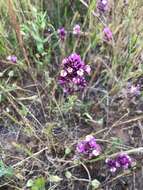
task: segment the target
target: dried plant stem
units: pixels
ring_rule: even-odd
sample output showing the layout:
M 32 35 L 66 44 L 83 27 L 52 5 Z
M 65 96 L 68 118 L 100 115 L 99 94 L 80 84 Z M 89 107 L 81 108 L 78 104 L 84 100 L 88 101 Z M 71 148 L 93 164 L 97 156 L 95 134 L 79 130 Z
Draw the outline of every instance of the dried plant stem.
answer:
M 124 151 L 123 152 L 123 153 L 130 154 L 142 153 L 143 155 L 143 147 L 138 147 L 140 148 L 135 148 L 130 150 Z M 115 153 L 109 156 L 110 158 L 115 157 L 119 154 L 117 153 L 119 152 Z
M 15 168 L 21 165 L 30 159 L 36 157 L 44 151 L 48 149 L 48 147 L 46 147 L 41 150 L 28 157 L 17 163 L 13 165 L 13 168 Z
M 103 26 L 107 26 L 106 25 L 103 21 L 95 12 L 95 11 L 92 10 L 91 13 L 92 11 L 93 16 L 97 18 L 103 25 Z M 89 5 L 83 0 L 79 0 L 85 7 L 89 8 Z
M 92 163 L 97 161 L 106 159 L 107 158 L 114 158 L 115 157 L 120 153 L 119 152 L 109 155 L 104 155 L 98 158 L 97 158 L 87 161 L 87 163 Z M 125 151 L 122 151 L 122 153 L 129 154 L 135 154 L 142 153 L 143 155 L 143 147 L 138 147 L 140 148 L 136 148 Z
M 14 8 L 13 1 L 11 0 L 7 0 L 8 7 L 8 11 L 10 18 L 11 23 L 16 33 L 17 38 L 19 42 L 20 48 L 21 48 L 26 62 L 29 67 L 30 67 L 30 62 L 29 62 L 26 50 L 24 46 L 24 44 L 20 30 L 20 25 L 18 21 L 17 20 L 16 14 Z

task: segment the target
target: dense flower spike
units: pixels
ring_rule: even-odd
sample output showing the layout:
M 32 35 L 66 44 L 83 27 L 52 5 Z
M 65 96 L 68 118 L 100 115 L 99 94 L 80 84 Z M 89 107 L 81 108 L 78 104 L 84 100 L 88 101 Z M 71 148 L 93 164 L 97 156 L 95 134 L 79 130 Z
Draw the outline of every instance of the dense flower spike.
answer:
M 105 13 L 108 9 L 108 0 L 98 0 L 97 4 L 97 8 L 100 13 Z
M 59 28 L 57 32 L 58 32 L 59 38 L 63 41 L 64 41 L 66 36 L 67 32 L 64 27 L 60 27 L 62 28 Z
M 91 158 L 97 156 L 101 153 L 101 148 L 99 144 L 97 144 L 96 139 L 91 135 L 87 135 L 89 136 L 86 136 L 85 140 L 82 141 L 77 144 L 76 149 L 78 153 L 83 154 L 83 155 L 89 157 L 87 158 Z
M 61 66 L 61 70 L 59 78 L 59 82 L 62 87 L 63 87 L 64 91 L 64 92 L 69 93 L 69 94 L 80 90 L 84 88 L 87 84 L 85 77 L 85 76 L 90 74 L 91 70 L 90 66 L 85 64 L 81 59 L 80 55 L 73 53 L 68 57 L 64 59 L 63 60 Z
M 111 30 L 109 29 L 111 28 L 105 27 L 103 30 L 103 34 L 104 36 L 103 37 L 105 41 L 111 41 L 113 39 L 113 35 Z
M 73 29 L 73 34 L 75 35 L 79 35 L 81 32 L 80 25 L 76 24 Z
M 15 55 L 11 55 L 7 57 L 7 60 L 12 62 L 13 63 L 17 63 L 17 57 Z
M 131 166 L 133 161 L 130 156 L 124 153 L 119 153 L 121 154 L 117 155 L 115 159 L 106 159 L 106 161 L 105 161 L 108 167 L 111 172 L 116 172 L 117 168 L 120 168 L 127 169 Z

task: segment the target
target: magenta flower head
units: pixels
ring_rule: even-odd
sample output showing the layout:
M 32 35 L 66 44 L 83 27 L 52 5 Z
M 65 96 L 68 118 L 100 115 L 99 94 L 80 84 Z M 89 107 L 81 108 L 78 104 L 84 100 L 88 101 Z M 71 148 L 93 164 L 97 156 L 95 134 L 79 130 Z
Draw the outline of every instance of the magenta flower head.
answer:
M 103 29 L 103 33 L 104 37 L 103 35 L 104 40 L 108 42 L 112 40 L 113 39 L 113 35 L 111 30 L 109 29 L 111 28 L 106 27 Z
M 108 11 L 108 0 L 98 0 L 97 4 L 97 8 L 100 13 L 104 13 Z
M 73 29 L 73 34 L 75 35 L 79 35 L 81 32 L 80 25 L 76 24 Z
M 63 41 L 64 41 L 66 36 L 67 32 L 64 27 L 60 27 L 62 28 L 59 28 L 57 32 L 58 32 L 59 38 Z
M 80 90 L 86 87 L 87 83 L 86 79 L 86 75 L 90 75 L 91 69 L 89 65 L 85 65 L 85 64 L 81 59 L 80 55 L 74 53 L 69 56 L 63 59 L 62 63 L 61 64 L 61 69 L 59 79 L 59 83 L 62 87 L 64 92 L 71 94 L 72 93 Z
M 133 160 L 130 156 L 124 153 L 122 153 L 118 154 L 114 159 L 106 159 L 106 161 L 105 161 L 110 171 L 114 173 L 115 171 L 116 173 L 117 169 L 127 169 L 132 166 Z
M 90 158 L 100 155 L 101 151 L 101 148 L 99 144 L 97 144 L 96 139 L 91 135 L 87 135 L 89 136 L 86 136 L 85 140 L 80 141 L 77 145 L 76 147 L 76 151 L 84 156 L 88 157 L 89 158 Z
M 130 156 L 124 153 L 121 153 L 117 156 L 116 161 L 118 163 L 119 167 L 122 167 L 124 169 L 128 169 L 131 165 L 133 161 Z
M 7 60 L 13 63 L 17 63 L 17 57 L 15 55 L 11 55 L 7 57 Z

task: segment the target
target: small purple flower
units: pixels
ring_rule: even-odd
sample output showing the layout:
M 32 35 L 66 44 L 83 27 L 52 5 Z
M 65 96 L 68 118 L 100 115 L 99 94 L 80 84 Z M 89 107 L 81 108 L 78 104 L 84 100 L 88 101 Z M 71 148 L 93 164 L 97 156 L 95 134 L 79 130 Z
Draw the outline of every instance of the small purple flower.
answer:
M 76 149 L 78 153 L 84 153 L 85 151 L 85 142 L 82 141 L 77 144 Z
M 95 137 L 94 137 L 91 135 L 87 135 L 85 139 L 87 143 L 88 141 L 90 145 L 91 146 L 93 147 L 96 146 L 96 141 Z
M 91 67 L 88 65 L 85 66 L 85 71 L 86 71 L 89 76 L 91 72 Z
M 131 157 L 128 155 L 124 153 L 122 153 L 118 154 L 114 159 L 106 159 L 106 161 L 105 161 L 108 167 L 111 172 L 116 172 L 118 168 L 121 169 L 119 168 L 127 169 L 131 166 L 132 166 L 133 161 Z
M 120 153 L 117 157 L 116 160 L 120 167 L 123 167 L 124 169 L 128 169 L 129 165 L 130 167 L 132 163 L 132 160 L 130 156 L 124 153 Z
M 7 57 L 7 60 L 13 62 L 13 63 L 17 63 L 17 57 L 15 55 L 11 55 Z
M 58 32 L 59 38 L 63 41 L 64 41 L 66 36 L 67 32 L 64 27 L 60 28 L 59 28 L 57 32 Z
M 110 171 L 114 173 L 115 172 L 116 172 L 118 165 L 116 161 L 117 160 L 111 159 L 106 159 L 105 162 L 107 165 Z
M 132 83 L 128 83 L 127 88 L 127 94 L 131 96 L 139 96 L 141 93 L 140 89 L 140 85 L 135 85 L 137 86 L 130 84 Z
M 97 144 L 96 139 L 91 135 L 87 135 L 89 136 L 86 136 L 85 140 L 83 140 L 77 144 L 76 149 L 78 153 L 83 154 L 83 155 L 88 157 L 89 158 L 90 158 L 100 155 L 101 152 L 101 148 L 99 144 Z
M 111 28 L 105 27 L 103 30 L 103 34 L 104 36 L 103 37 L 105 41 L 111 41 L 113 39 L 113 35 L 111 30 L 109 29 Z
M 108 0 L 98 0 L 97 4 L 97 8 L 100 13 L 104 13 L 107 12 L 108 8 Z
M 87 74 L 89 75 L 91 71 L 90 66 L 85 64 L 81 59 L 80 55 L 76 54 L 77 53 L 72 53 L 71 55 L 63 59 L 62 63 L 61 64 L 61 70 L 59 78 L 59 82 L 61 86 L 62 86 L 64 91 L 71 93 L 78 91 L 86 87 L 87 83 L 86 79 L 85 78 Z
M 80 25 L 76 24 L 73 29 L 73 34 L 75 35 L 79 35 L 81 32 Z
M 68 58 L 69 61 L 73 62 L 73 64 L 76 63 L 80 64 L 81 60 L 81 59 L 80 55 L 76 54 L 77 53 L 72 53 Z

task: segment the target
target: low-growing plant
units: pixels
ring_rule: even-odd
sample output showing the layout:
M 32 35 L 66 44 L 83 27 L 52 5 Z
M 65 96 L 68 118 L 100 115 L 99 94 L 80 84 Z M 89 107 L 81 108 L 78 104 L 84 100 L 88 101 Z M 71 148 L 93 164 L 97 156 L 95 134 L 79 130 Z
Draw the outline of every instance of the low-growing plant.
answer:
M 141 1 L 132 0 L 126 1 L 120 0 L 116 1 L 110 0 L 80 0 L 76 1 L 66 0 L 56 0 L 40 1 L 26 0 L 21 1 L 15 0 L 1 0 L 0 7 L 0 138 L 1 163 L 0 161 L 0 188 L 10 189 L 53 190 L 64 189 L 68 190 L 87 189 L 124 189 L 129 188 L 142 190 L 142 183 L 140 179 L 142 167 L 141 162 L 143 149 L 142 144 L 143 100 L 142 96 L 143 86 L 143 69 L 142 22 L 142 15 L 143 5 Z

